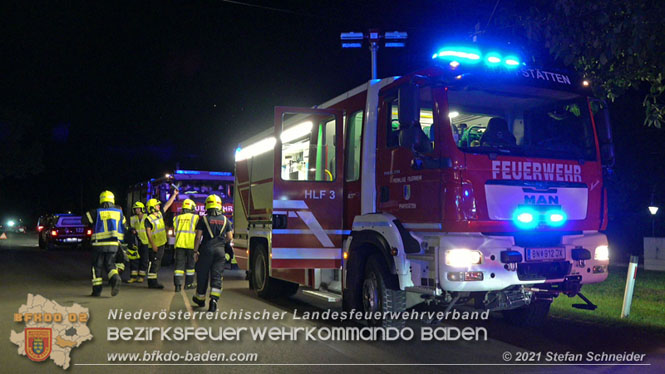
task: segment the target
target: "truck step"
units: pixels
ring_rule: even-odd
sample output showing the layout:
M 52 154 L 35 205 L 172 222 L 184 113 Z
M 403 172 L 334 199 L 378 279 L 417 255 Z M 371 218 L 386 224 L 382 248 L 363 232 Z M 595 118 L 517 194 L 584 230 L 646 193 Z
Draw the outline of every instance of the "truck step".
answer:
M 303 294 L 325 300 L 332 303 L 333 302 L 337 302 L 341 300 L 342 296 L 338 294 L 328 292 L 319 290 L 310 290 L 306 289 L 302 291 Z

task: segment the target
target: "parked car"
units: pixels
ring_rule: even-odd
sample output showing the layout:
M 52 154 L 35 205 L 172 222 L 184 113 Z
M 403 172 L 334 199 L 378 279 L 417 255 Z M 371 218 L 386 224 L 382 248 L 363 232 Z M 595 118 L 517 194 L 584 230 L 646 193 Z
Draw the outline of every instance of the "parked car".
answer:
M 88 244 L 92 235 L 92 229 L 83 224 L 81 216 L 69 214 L 57 214 L 47 218 L 39 235 L 39 244 L 40 248 L 52 249 L 59 245 L 80 246 L 84 246 Z

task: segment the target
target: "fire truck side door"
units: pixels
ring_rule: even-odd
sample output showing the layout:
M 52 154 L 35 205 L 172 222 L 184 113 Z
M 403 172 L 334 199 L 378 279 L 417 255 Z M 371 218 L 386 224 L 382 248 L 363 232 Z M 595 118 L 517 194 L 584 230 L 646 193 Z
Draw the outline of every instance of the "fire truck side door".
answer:
M 277 141 L 275 147 L 273 203 L 273 221 L 271 263 L 271 269 L 292 269 L 337 268 L 341 266 L 342 250 L 343 184 L 344 180 L 343 159 L 343 113 L 338 110 L 284 107 L 276 107 L 275 112 L 275 137 Z

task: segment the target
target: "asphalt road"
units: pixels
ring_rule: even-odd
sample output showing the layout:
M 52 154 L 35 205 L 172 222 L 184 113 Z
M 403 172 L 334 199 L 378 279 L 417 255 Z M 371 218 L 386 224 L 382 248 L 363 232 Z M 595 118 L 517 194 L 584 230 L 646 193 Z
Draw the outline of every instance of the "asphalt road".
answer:
M 198 372 L 302 372 L 380 372 L 397 373 L 462 372 L 615 373 L 622 372 L 661 373 L 665 368 L 665 337 L 631 329 L 627 330 L 560 319 L 551 319 L 540 329 L 516 328 L 505 323 L 500 316 L 492 316 L 489 321 L 476 324 L 459 322 L 448 326 L 485 326 L 489 337 L 488 341 L 421 341 L 417 337 L 411 341 L 381 342 L 308 341 L 254 341 L 251 337 L 233 342 L 190 341 L 186 342 L 112 342 L 107 340 L 107 327 L 167 326 L 228 327 L 337 327 L 340 323 L 321 320 L 293 320 L 292 311 L 318 311 L 330 308 L 340 311 L 340 305 L 328 303 L 300 294 L 286 300 L 270 301 L 258 299 L 248 287 L 242 272 L 226 272 L 220 310 L 286 312 L 285 319 L 264 321 L 225 320 L 152 321 L 108 321 L 109 310 L 115 308 L 131 311 L 191 311 L 191 290 L 175 293 L 172 284 L 172 268 L 162 268 L 160 279 L 166 286 L 166 290 L 152 290 L 143 285 L 123 285 L 118 296 L 110 298 L 110 289 L 106 287 L 101 298 L 90 297 L 90 254 L 85 250 L 64 248 L 51 251 L 42 250 L 37 247 L 36 235 L 10 235 L 9 240 L 0 240 L 0 342 L 0 366 L 3 372 L 60 372 L 60 368 L 50 361 L 35 363 L 17 354 L 17 346 L 9 341 L 10 329 L 20 333 L 25 325 L 13 322 L 12 316 L 26 300 L 27 293 L 38 294 L 66 306 L 77 303 L 89 309 L 91 318 L 88 323 L 94 338 L 71 351 L 72 366 L 67 370 L 72 373 L 134 371 L 145 373 L 180 372 L 191 370 Z M 108 353 L 139 352 L 155 350 L 179 352 L 256 353 L 258 358 L 251 366 L 239 363 L 219 365 L 175 366 L 168 362 L 150 363 L 145 366 L 110 366 Z M 516 366 L 512 361 L 508 364 L 502 359 L 504 352 L 515 354 L 523 351 L 565 353 L 605 352 L 610 353 L 632 352 L 646 354 L 645 366 L 560 366 L 536 365 Z M 408 326 L 417 331 L 427 324 L 409 321 Z

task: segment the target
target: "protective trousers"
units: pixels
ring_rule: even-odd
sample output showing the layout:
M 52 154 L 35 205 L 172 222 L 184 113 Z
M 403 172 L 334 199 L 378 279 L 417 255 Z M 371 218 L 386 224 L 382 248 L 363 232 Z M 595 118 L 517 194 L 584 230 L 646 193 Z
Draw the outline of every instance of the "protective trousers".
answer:
M 150 247 L 148 251 L 150 256 L 150 261 L 148 269 L 148 284 L 149 286 L 158 284 L 158 273 L 161 267 L 161 263 L 164 252 L 164 246 L 159 246 L 157 252 L 154 252 Z
M 139 243 L 138 248 L 139 255 L 140 257 L 137 261 L 138 270 L 138 274 L 139 278 L 145 278 L 147 275 L 147 271 L 149 266 L 150 260 L 150 256 L 148 252 L 150 250 L 148 244 Z
M 110 282 L 115 277 L 119 278 L 118 271 L 116 268 L 115 262 L 118 246 L 115 245 L 103 246 L 92 246 L 92 281 L 93 295 L 98 295 L 102 292 L 103 275 L 106 274 Z
M 205 301 L 205 297 L 209 281 L 211 289 L 210 296 L 211 299 L 218 300 L 221 295 L 222 289 L 223 272 L 225 263 L 225 251 L 223 245 L 218 245 L 210 246 L 204 245 L 199 251 L 199 257 L 196 265 L 197 287 L 195 298 L 201 301 Z
M 178 286 L 182 286 L 183 282 L 183 278 L 185 278 L 185 283 L 186 287 L 191 285 L 194 280 L 195 270 L 194 249 L 179 248 L 175 248 L 175 260 L 174 281 L 174 285 Z

